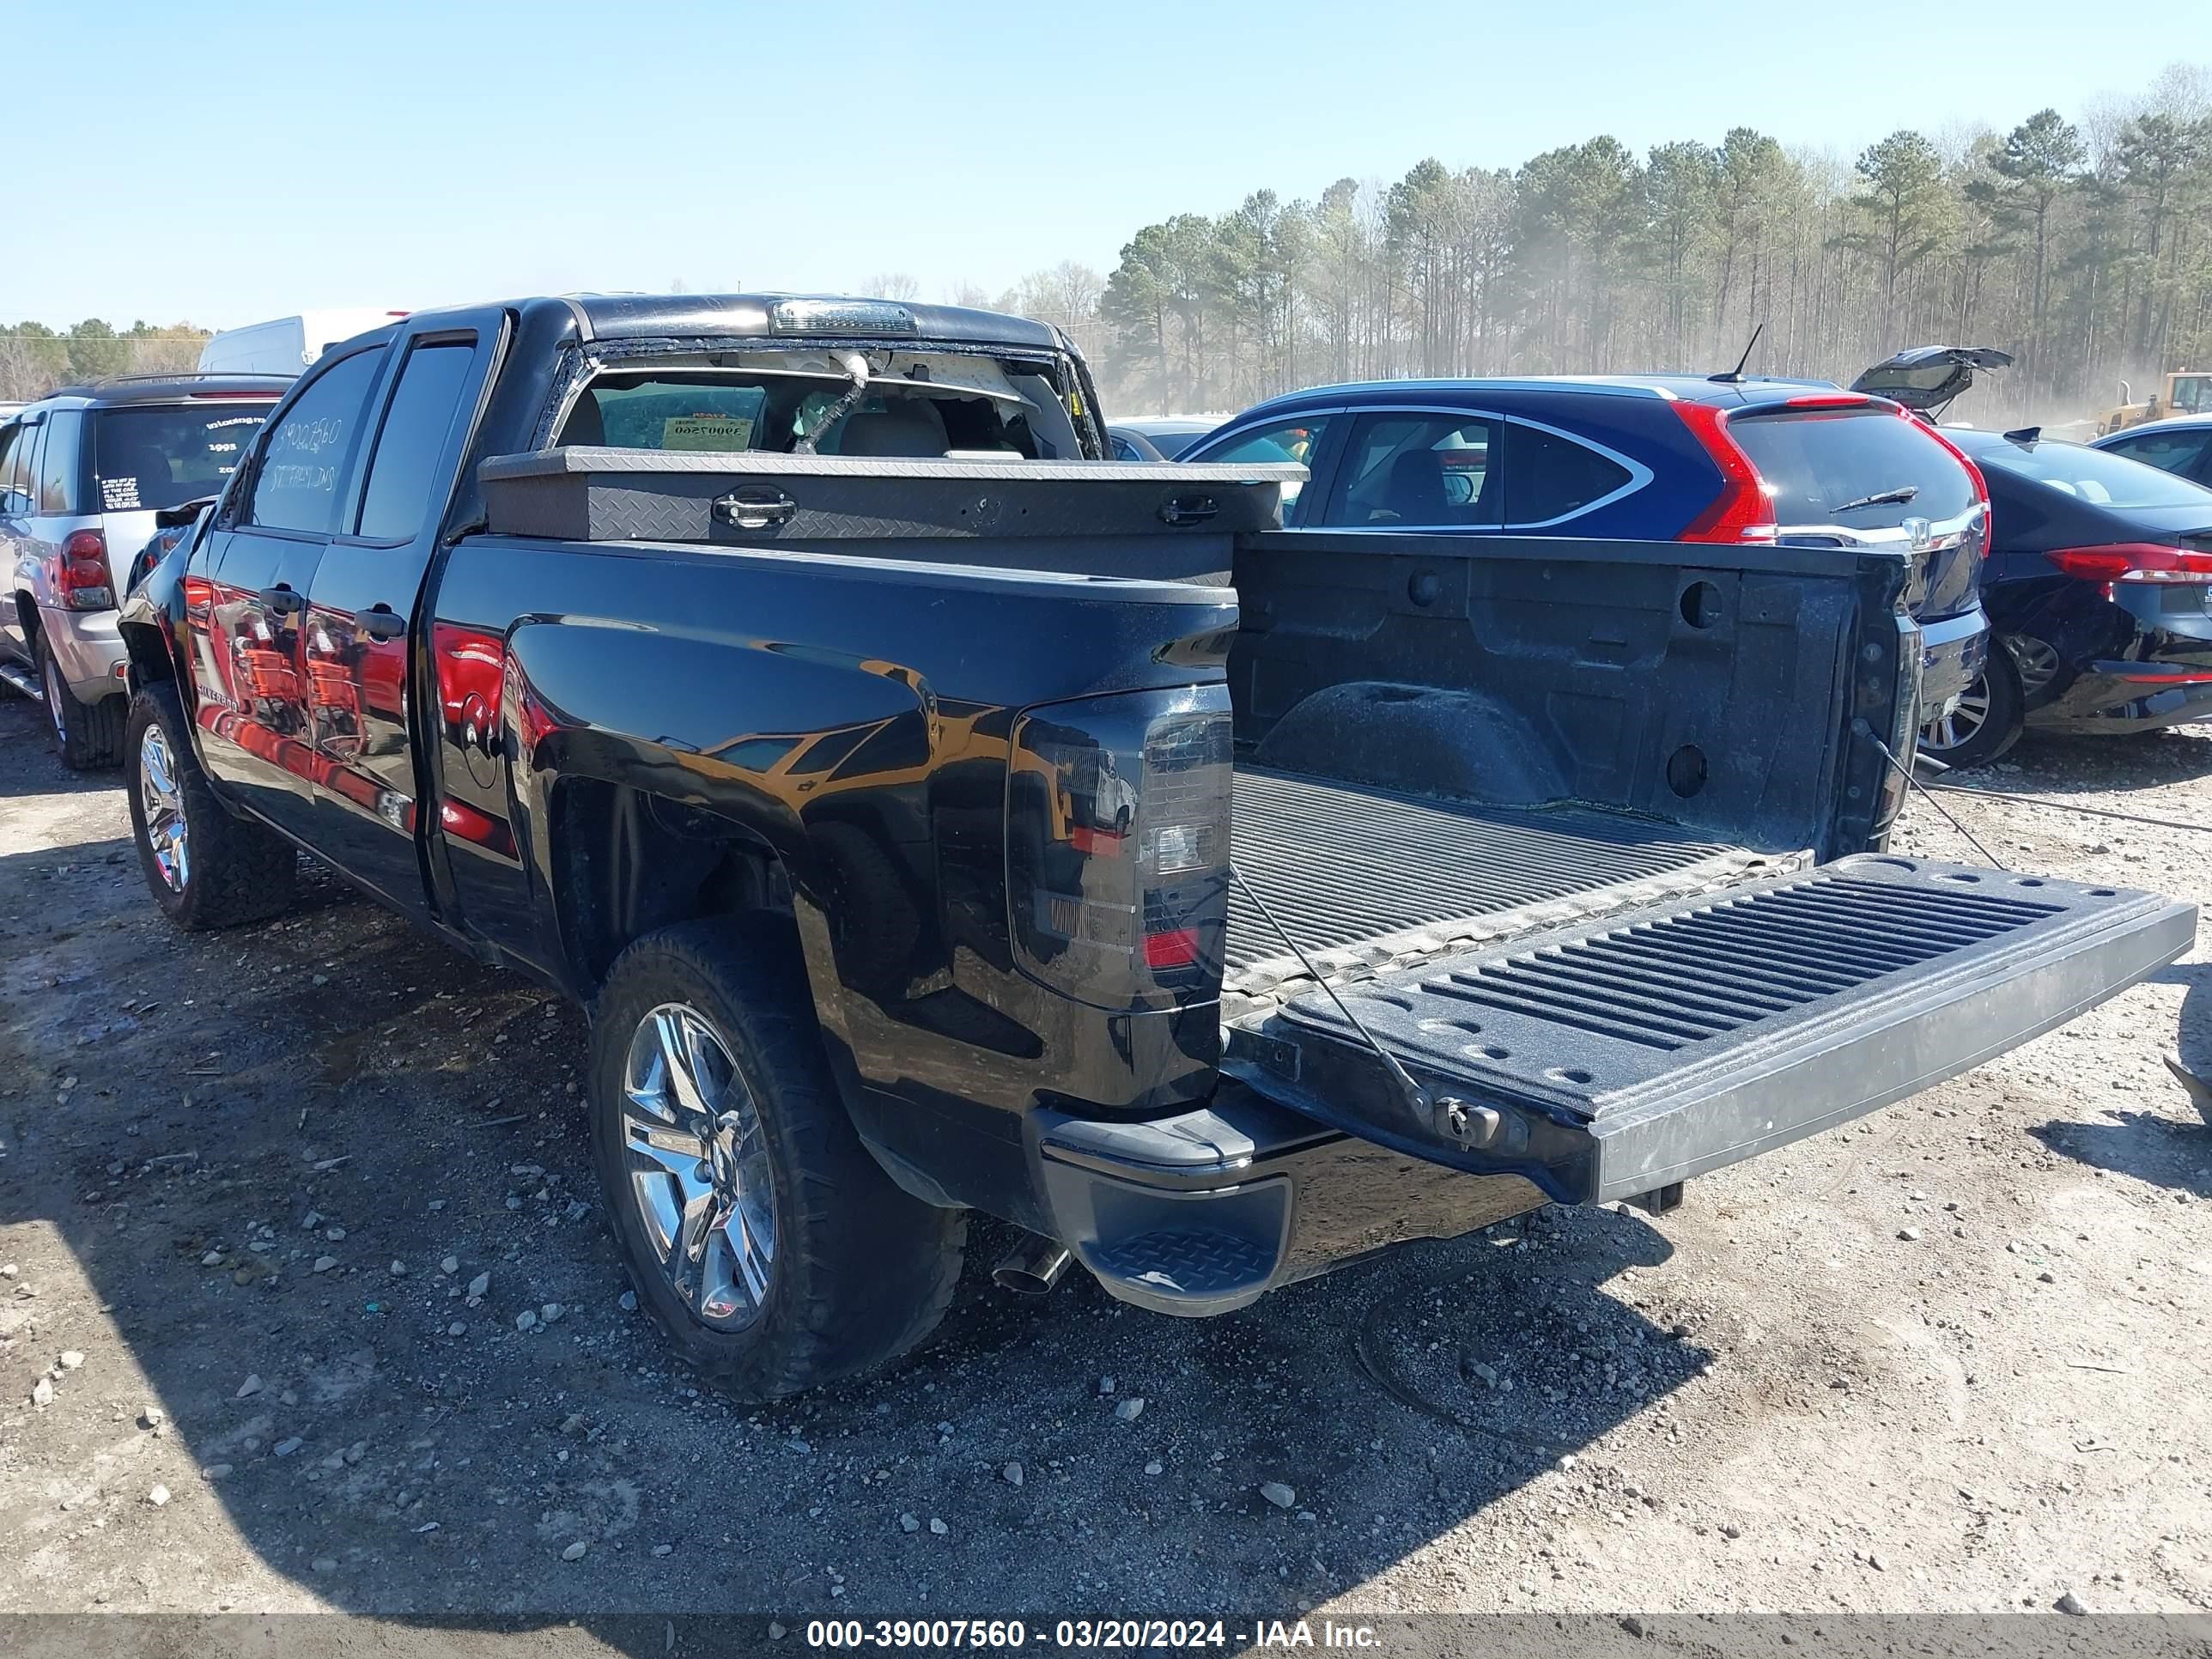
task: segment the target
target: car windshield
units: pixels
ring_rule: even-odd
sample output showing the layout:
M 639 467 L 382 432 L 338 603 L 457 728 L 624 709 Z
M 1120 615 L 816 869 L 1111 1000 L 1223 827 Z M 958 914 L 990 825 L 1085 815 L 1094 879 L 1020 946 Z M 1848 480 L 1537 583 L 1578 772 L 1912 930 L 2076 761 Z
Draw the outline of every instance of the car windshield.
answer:
M 2150 465 L 2103 451 L 2063 441 L 2039 440 L 2032 442 L 2001 441 L 1975 447 L 1973 457 L 1980 465 L 2038 483 L 2100 507 L 2137 508 L 2198 506 L 2212 513 L 2212 491 Z
M 94 459 L 100 508 L 106 511 L 160 509 L 221 493 L 244 450 L 276 404 L 272 398 L 255 401 L 196 401 L 188 405 L 161 405 L 99 410 L 94 420 Z

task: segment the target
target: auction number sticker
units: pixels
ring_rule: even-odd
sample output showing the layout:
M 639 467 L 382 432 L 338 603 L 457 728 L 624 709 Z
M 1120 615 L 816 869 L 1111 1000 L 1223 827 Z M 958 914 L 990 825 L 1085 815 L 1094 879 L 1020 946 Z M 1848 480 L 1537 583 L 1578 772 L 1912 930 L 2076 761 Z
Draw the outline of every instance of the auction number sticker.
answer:
M 949 1619 L 866 1620 L 812 1620 L 805 1628 L 807 1644 L 817 1649 L 937 1649 L 1018 1650 L 1034 1646 L 1070 1650 L 1170 1650 L 1221 1648 L 1231 1639 L 1223 1620 L 1130 1619 L 1060 1620 L 1049 1628 L 1030 1628 L 1022 1621 Z

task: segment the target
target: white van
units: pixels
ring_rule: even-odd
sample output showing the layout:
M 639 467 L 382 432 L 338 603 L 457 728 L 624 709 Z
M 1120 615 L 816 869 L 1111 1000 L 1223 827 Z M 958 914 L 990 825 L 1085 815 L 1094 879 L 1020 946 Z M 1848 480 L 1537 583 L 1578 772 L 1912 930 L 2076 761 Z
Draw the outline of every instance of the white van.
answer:
M 197 365 L 201 373 L 299 374 L 335 343 L 409 315 L 407 311 L 353 307 L 318 310 L 215 333 L 204 348 Z

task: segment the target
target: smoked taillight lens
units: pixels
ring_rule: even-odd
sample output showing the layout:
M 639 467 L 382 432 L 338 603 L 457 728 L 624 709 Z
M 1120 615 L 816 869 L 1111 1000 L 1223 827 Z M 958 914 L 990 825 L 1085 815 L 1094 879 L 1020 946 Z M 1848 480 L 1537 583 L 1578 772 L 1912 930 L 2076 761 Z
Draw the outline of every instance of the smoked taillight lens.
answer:
M 108 568 L 104 535 L 99 531 L 86 529 L 70 532 L 64 541 L 58 559 L 56 586 L 63 607 L 75 611 L 96 611 L 113 608 L 115 599 Z
M 2063 549 L 2046 553 L 2047 559 L 2068 575 L 2102 583 L 2212 583 L 2212 553 L 2157 544 L 2122 543 Z
M 1007 798 L 1010 921 L 1016 959 L 1030 975 L 1088 1005 L 1116 1009 L 1164 1006 L 1209 1000 L 1218 994 L 1227 915 L 1230 807 L 1233 780 L 1231 704 L 1225 686 L 1125 694 L 1027 710 L 1015 726 Z

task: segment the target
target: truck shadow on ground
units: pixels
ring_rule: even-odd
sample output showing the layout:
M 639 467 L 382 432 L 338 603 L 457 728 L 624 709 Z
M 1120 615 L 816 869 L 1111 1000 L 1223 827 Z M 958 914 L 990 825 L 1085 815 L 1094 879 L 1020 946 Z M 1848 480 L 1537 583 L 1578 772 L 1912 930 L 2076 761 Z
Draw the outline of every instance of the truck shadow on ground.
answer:
M 1402 1559 L 1623 1423 L 1656 1411 L 1711 1357 L 1616 1278 L 1668 1255 L 1661 1233 L 1623 1212 L 1552 1212 L 1457 1242 L 1410 1247 L 1210 1322 L 1178 1322 L 1121 1308 L 1079 1273 L 1033 1301 L 988 1284 L 1004 1230 L 978 1224 L 957 1302 L 933 1344 L 889 1374 L 759 1409 L 726 1402 L 671 1359 L 653 1329 L 623 1306 L 623 1273 L 602 1229 L 578 1096 L 582 1017 L 519 977 L 486 970 L 319 878 L 303 911 L 235 934 L 179 936 L 148 905 L 126 842 L 0 857 L 0 914 L 20 922 L 0 1003 L 0 1104 L 11 1155 L 0 1166 L 0 1219 L 56 1229 L 100 1306 L 72 1306 L 60 1273 L 38 1285 L 39 1337 L 17 1347 L 10 1387 L 64 1346 L 92 1351 L 117 1389 L 96 1426 L 68 1408 L 98 1372 L 91 1362 L 21 1437 L 36 1490 L 76 1493 L 64 1524 L 41 1524 L 42 1579 L 128 1606 L 267 1605 L 270 1583 L 237 1563 L 234 1538 L 295 1590 L 340 1607 L 421 1621 L 669 1611 L 812 1614 L 1224 1611 L 1286 1617 Z M 139 1522 L 152 1470 L 175 1492 L 156 1564 L 94 1520 Z M 146 1403 L 169 1419 L 123 1477 L 93 1458 Z M 1486 1605 L 1502 1587 L 1481 1571 L 1455 1592 Z M 128 1352 L 97 1354 L 111 1327 Z

